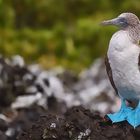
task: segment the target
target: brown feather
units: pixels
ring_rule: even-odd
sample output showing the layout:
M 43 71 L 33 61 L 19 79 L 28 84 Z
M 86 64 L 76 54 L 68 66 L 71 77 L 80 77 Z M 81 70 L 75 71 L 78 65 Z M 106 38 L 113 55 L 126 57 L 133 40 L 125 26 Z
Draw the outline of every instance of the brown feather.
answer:
M 106 54 L 105 60 L 105 64 L 107 73 L 111 84 L 117 94 L 118 94 L 118 91 L 114 83 L 112 75 L 112 71 L 110 65 L 107 55 Z
M 139 53 L 138 62 L 138 67 L 140 71 L 140 55 Z

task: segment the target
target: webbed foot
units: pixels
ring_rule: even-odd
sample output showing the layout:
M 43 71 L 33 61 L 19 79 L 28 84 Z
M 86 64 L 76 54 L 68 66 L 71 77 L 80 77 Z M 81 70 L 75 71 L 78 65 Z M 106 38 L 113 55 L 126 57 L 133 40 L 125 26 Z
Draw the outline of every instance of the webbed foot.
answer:
M 125 100 L 122 99 L 121 104 L 121 109 L 119 110 L 120 111 L 113 114 L 107 114 L 107 115 L 111 120 L 113 123 L 118 122 L 125 121 L 128 117 L 128 112 L 129 114 L 132 110 L 132 108 L 127 106 L 126 107 Z
M 140 101 L 138 105 L 134 110 L 133 110 L 130 112 L 128 114 L 127 120 L 129 124 L 130 124 L 135 128 L 140 125 Z

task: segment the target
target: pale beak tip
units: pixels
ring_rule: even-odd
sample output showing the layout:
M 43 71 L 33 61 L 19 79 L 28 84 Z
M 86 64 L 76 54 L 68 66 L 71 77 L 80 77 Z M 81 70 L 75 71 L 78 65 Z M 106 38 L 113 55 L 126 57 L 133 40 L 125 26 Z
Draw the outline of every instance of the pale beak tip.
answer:
M 103 26 L 109 25 L 109 22 L 107 21 L 103 21 L 99 24 Z
M 105 21 L 103 21 L 99 24 L 102 26 L 105 25 Z

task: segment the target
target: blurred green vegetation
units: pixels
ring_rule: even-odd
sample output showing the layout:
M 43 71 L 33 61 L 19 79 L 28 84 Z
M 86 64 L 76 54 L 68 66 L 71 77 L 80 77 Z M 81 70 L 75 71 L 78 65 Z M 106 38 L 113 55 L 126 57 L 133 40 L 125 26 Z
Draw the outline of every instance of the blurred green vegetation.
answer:
M 99 25 L 101 21 L 105 19 L 109 19 L 118 15 L 123 12 L 132 12 L 140 16 L 140 1 L 138 0 L 85 0 L 0 0 L 0 53 L 4 56 L 9 57 L 13 55 L 18 54 L 24 57 L 27 63 L 39 63 L 46 68 L 49 68 L 58 65 L 62 65 L 67 68 L 71 68 L 79 71 L 83 68 L 91 64 L 95 58 L 102 56 L 105 54 L 108 44 L 110 38 L 112 34 L 117 28 L 111 27 L 102 27 Z

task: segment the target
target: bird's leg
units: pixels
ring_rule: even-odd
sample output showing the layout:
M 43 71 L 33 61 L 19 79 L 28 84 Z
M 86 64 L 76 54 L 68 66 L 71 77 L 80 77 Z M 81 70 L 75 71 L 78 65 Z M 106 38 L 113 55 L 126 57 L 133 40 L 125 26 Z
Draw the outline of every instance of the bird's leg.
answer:
M 128 113 L 132 111 L 132 108 L 127 106 L 124 99 L 121 99 L 121 107 L 119 111 L 113 114 L 108 114 L 106 115 L 110 118 L 113 123 L 118 122 L 120 122 L 126 120 L 127 118 Z
M 127 120 L 129 123 L 130 124 L 135 128 L 140 125 L 140 100 L 136 108 L 130 112 L 128 114 Z

